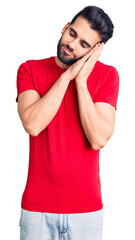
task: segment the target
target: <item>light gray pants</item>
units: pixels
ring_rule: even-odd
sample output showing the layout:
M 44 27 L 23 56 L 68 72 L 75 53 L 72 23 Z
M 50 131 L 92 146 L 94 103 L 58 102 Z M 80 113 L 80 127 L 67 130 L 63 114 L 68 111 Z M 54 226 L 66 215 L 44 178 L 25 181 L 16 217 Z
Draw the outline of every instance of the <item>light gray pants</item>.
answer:
M 103 209 L 98 211 L 85 213 L 62 214 L 42 212 L 37 212 L 29 211 L 22 209 L 21 210 L 21 215 L 19 224 L 20 226 L 20 240 L 102 240 L 103 218 Z

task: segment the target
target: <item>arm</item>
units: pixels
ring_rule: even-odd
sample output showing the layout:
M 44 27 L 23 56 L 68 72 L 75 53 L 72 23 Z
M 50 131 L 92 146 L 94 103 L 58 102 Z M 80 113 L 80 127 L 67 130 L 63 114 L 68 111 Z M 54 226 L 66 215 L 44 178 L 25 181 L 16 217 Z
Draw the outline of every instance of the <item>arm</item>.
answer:
M 76 84 L 77 88 L 78 98 L 79 105 L 80 119 L 85 133 L 91 145 L 94 150 L 98 150 L 104 147 L 107 142 L 113 133 L 114 129 L 115 115 L 115 108 L 109 104 L 105 103 L 96 103 L 94 104 L 88 91 L 87 86 L 86 84 L 82 83 L 78 83 Z
M 107 142 L 111 136 L 113 132 L 114 128 L 115 116 L 115 108 L 109 104 L 105 103 L 96 103 L 94 104 L 87 88 L 87 79 L 93 68 L 96 62 L 101 54 L 103 47 L 104 44 L 98 44 L 92 54 L 88 59 L 83 65 L 76 77 L 75 79 L 76 83 L 78 98 L 79 107 L 80 119 L 85 133 L 91 145 L 94 150 L 98 150 L 103 147 L 104 147 Z
M 59 78 L 46 94 L 41 98 L 37 91 L 33 90 L 27 90 L 19 94 L 18 101 L 18 112 L 25 130 L 26 130 L 26 132 L 33 136 L 37 136 L 42 130 L 46 128 L 56 114 L 59 108 L 70 81 L 75 78 L 75 77 L 83 64 L 86 60 L 90 53 L 82 59 L 78 61 L 66 70 Z
M 69 83 L 69 80 L 63 75 L 62 74 L 59 78 L 48 92 L 41 98 L 37 92 L 33 90 L 29 90 L 25 91 L 19 95 L 18 100 L 18 112 L 21 119 L 23 125 L 27 133 L 28 133 L 33 136 L 37 136 L 51 121 L 57 112 L 59 108 L 67 88 Z

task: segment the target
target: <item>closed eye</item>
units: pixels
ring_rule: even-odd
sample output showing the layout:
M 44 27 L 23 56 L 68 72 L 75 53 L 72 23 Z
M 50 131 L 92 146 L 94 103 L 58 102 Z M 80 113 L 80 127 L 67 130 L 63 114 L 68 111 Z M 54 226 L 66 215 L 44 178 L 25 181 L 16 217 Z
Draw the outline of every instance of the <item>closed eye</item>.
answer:
M 85 45 L 87 44 L 81 43 L 81 46 L 84 48 L 89 47 Z
M 77 37 L 71 32 L 70 31 L 70 36 L 75 37 Z
M 76 31 L 72 28 L 70 26 L 69 32 L 70 36 L 76 38 L 78 35 Z M 91 45 L 87 42 L 84 40 L 81 41 L 81 46 L 84 48 L 91 48 Z
M 91 45 L 84 41 L 82 41 L 81 44 L 82 47 L 85 48 L 91 48 Z
M 70 36 L 75 37 L 77 37 L 77 35 L 76 31 L 72 28 L 69 29 L 70 33 Z

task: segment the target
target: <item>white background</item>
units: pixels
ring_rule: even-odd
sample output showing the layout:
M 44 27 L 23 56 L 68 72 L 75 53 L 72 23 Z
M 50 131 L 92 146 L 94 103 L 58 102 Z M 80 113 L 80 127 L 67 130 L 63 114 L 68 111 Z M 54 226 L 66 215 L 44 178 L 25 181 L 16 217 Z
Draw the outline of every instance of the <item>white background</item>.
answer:
M 2 240 L 12 239 L 16 240 L 19 239 L 19 227 L 20 207 L 22 194 L 25 186 L 27 175 L 29 151 L 29 140 L 28 135 L 23 128 L 17 112 L 16 93 L 16 75 L 19 65 L 29 59 L 40 59 L 56 55 L 56 49 L 57 43 L 61 35 L 61 30 L 64 25 L 73 18 L 74 15 L 84 7 L 88 5 L 95 5 L 104 9 L 111 18 L 115 26 L 114 36 L 105 46 L 100 61 L 115 66 L 119 72 L 120 78 L 120 89 L 117 107 L 116 116 L 115 132 L 107 144 L 100 152 L 100 170 L 101 177 L 102 195 L 104 206 L 104 223 L 103 240 L 120 240 L 135 239 L 134 225 L 135 207 L 135 156 L 134 152 L 135 118 L 134 110 L 135 98 L 135 78 L 134 55 L 135 51 L 134 44 L 135 40 L 134 27 L 135 20 L 134 7 L 134 2 L 130 0 L 125 2 L 116 0 L 110 1 L 106 0 L 88 1 L 84 0 L 68 1 L 22 0 L 5 1 L 0 4 L 0 86 L 0 148 L 0 235 Z

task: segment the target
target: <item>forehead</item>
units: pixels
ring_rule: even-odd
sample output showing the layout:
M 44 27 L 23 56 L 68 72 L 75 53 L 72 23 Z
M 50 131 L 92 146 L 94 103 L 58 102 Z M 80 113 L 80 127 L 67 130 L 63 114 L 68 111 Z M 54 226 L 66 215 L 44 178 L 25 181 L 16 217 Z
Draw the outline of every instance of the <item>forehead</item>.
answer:
M 86 41 L 92 45 L 90 46 L 94 46 L 97 42 L 101 41 L 101 38 L 97 31 L 96 31 L 92 29 L 91 30 L 90 24 L 87 20 L 80 16 L 79 16 L 73 24 L 68 27 L 72 27 L 77 33 L 79 38 Z

